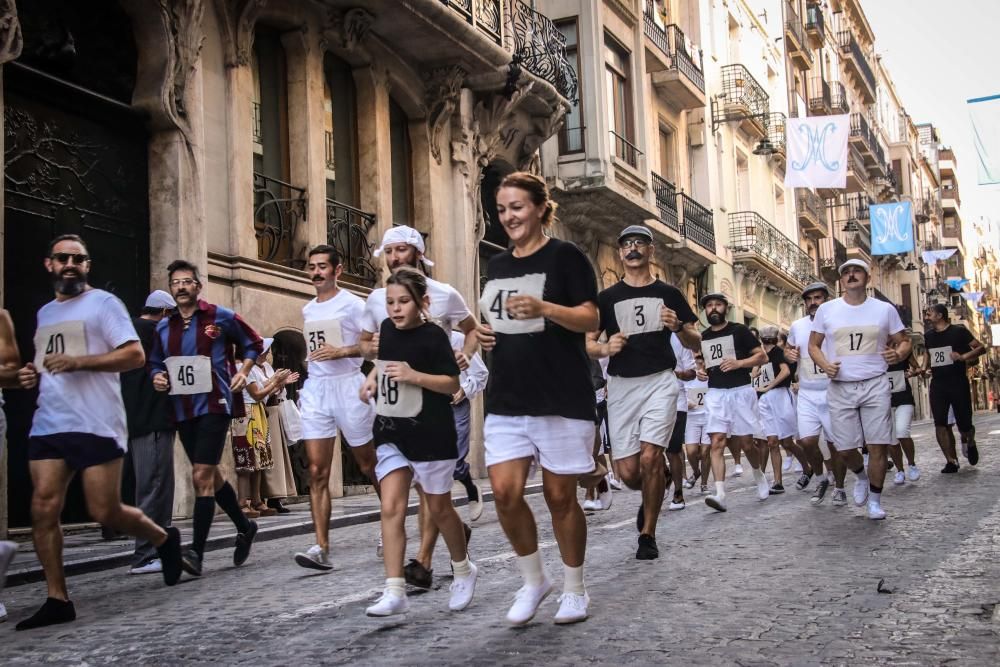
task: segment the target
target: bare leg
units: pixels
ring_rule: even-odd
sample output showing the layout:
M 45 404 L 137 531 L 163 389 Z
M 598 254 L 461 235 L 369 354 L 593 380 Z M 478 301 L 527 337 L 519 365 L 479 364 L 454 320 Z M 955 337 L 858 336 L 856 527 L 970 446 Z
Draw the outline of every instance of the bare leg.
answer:
M 760 460 L 752 436 L 747 435 L 745 436 L 732 436 L 730 440 L 740 449 L 745 453 L 751 468 L 756 469 L 761 469 Z
M 440 532 L 449 550 L 451 562 L 461 562 L 468 556 L 463 524 L 454 508 L 450 491 L 444 494 L 427 494 L 422 492 L 427 506 L 427 513 L 435 527 L 435 532 Z
M 383 560 L 387 578 L 404 578 L 403 565 L 406 543 L 405 520 L 412 474 L 409 468 L 399 468 L 386 475 L 382 481 L 383 494 L 380 499 L 381 503 L 381 526 L 384 547 Z
M 899 444 L 906 459 L 908 465 L 912 466 L 916 465 L 915 460 L 915 448 L 913 438 L 899 438 Z
M 103 464 L 86 468 L 80 473 L 89 514 L 99 523 L 113 528 L 118 532 L 144 539 L 156 546 L 163 544 L 167 537 L 166 531 L 153 522 L 137 508 L 122 504 L 120 494 L 123 459 L 119 458 Z
M 364 475 L 369 478 L 375 490 L 377 495 L 380 495 L 380 485 L 375 474 L 375 468 L 377 461 L 377 457 L 375 452 L 375 448 L 372 442 L 369 442 L 357 447 L 351 446 L 350 450 L 355 461 Z
M 587 531 L 586 519 L 576 497 L 576 475 L 559 475 L 543 469 L 543 493 L 551 514 L 553 530 L 564 564 L 571 567 L 581 567 L 584 563 L 586 547 Z
M 957 464 L 958 460 L 954 436 L 950 426 L 943 427 L 935 427 L 936 438 L 940 448 L 945 457 L 947 462 L 951 462 Z
M 439 523 L 435 520 L 434 513 L 428 507 L 429 495 L 424 493 L 422 489 L 418 487 L 419 502 L 418 513 L 418 523 L 420 530 L 420 545 L 416 558 L 426 569 L 431 570 L 432 566 L 433 553 L 439 533 Z M 451 495 L 449 491 L 448 496 L 450 504 Z
M 887 467 L 888 455 L 888 445 L 882 444 L 868 444 L 869 454 L 869 459 L 868 474 L 871 486 L 877 488 L 882 488 L 884 484 Z
M 331 514 L 331 500 L 329 486 L 329 480 L 334 449 L 334 438 L 305 440 L 305 444 L 310 473 L 309 488 L 311 504 L 310 508 L 318 546 L 325 551 L 329 551 L 329 529 Z
M 894 444 L 889 447 L 889 455 L 898 472 L 905 472 L 901 447 L 899 444 Z
M 710 436 L 712 441 L 710 451 L 712 472 L 715 482 L 724 482 L 726 477 L 726 467 L 724 459 L 724 450 L 728 445 L 732 448 L 727 441 L 726 435 L 722 433 L 712 433 Z
M 534 553 L 538 550 L 537 527 L 534 516 L 524 498 L 524 487 L 532 460 L 529 457 L 495 464 L 489 467 L 488 471 L 499 521 L 513 549 L 518 556 L 526 556 Z
M 61 600 L 68 600 L 62 557 L 63 551 L 63 535 L 60 522 L 60 516 L 64 505 L 65 497 L 73 472 L 62 459 L 30 460 L 30 470 L 34 489 L 31 503 L 32 525 L 32 534 L 35 550 L 45 574 L 49 597 Z
M 767 445 L 773 470 L 773 478 L 774 484 L 783 484 L 782 470 L 783 466 L 782 455 L 780 448 L 780 443 L 777 436 L 768 436 L 767 441 Z M 761 460 L 766 462 L 766 459 Z

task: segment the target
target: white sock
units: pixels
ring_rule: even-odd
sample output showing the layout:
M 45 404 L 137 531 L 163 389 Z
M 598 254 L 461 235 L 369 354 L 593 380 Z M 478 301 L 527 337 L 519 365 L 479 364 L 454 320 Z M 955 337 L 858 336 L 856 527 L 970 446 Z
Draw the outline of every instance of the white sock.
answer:
M 571 593 L 579 595 L 583 595 L 585 591 L 583 570 L 583 566 L 575 567 L 568 566 L 564 564 L 564 593 Z
M 533 587 L 541 586 L 546 578 L 540 553 L 541 552 L 537 551 L 526 556 L 522 556 L 518 557 L 518 565 L 521 571 L 522 576 L 526 584 Z
M 835 477 L 834 473 L 830 472 L 827 472 L 829 473 L 826 473 L 826 478 L 830 484 L 834 484 L 835 486 Z
M 763 472 L 759 469 L 755 468 L 753 470 L 753 475 L 756 482 L 758 483 L 764 479 L 766 479 Z
M 399 597 L 405 597 L 406 594 L 405 589 L 405 578 L 400 577 L 396 578 L 391 577 L 386 579 L 386 584 L 385 588 L 387 592 Z
M 454 577 L 458 578 L 461 577 L 468 577 L 471 573 L 471 563 L 467 556 L 461 562 L 451 561 Z
M 857 478 L 860 480 L 868 481 L 868 476 L 866 470 L 863 469 L 860 473 L 856 473 Z
M 725 497 L 725 482 L 715 481 L 716 493 L 716 497 L 721 500 Z
M 869 492 L 869 502 L 877 506 L 880 506 L 881 493 Z

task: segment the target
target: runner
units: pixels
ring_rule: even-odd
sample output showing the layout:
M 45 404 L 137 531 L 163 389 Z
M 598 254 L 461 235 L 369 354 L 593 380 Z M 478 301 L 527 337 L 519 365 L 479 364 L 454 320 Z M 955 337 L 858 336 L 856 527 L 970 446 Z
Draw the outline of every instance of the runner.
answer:
M 7 310 L 0 308 L 0 388 L 19 388 L 18 371 L 21 363 L 21 359 L 16 340 L 13 323 Z M 7 570 L 17 551 L 17 544 L 11 541 L 0 541 L 0 591 L 3 590 Z M 3 460 L 6 431 L 6 417 L 3 411 L 3 394 L 0 392 L 0 460 Z M 7 611 L 2 601 L 0 601 L 0 622 L 7 621 Z
M 881 520 L 887 516 L 880 503 L 886 470 L 888 446 L 893 442 L 891 416 L 891 394 L 887 373 L 888 365 L 904 359 L 910 352 L 911 344 L 895 307 L 867 295 L 866 291 L 870 278 L 870 269 L 863 260 L 851 259 L 839 266 L 842 297 L 823 304 L 816 310 L 809 342 L 809 355 L 831 380 L 827 393 L 834 440 L 847 465 L 857 476 L 853 494 L 857 507 L 868 503 L 867 513 L 870 519 Z M 866 443 L 869 451 L 869 467 L 866 473 L 860 449 Z
M 329 558 L 329 531 L 331 512 L 329 480 L 338 430 L 342 433 L 361 472 L 376 485 L 375 467 L 376 459 L 373 438 L 374 411 L 370 405 L 357 399 L 366 377 L 361 373 L 362 358 L 359 343 L 362 331 L 365 306 L 364 300 L 339 286 L 343 265 L 336 249 L 328 245 L 319 245 L 310 250 L 306 269 L 316 291 L 316 297 L 303 306 L 304 334 L 308 356 L 308 377 L 300 393 L 302 435 L 309 464 L 310 480 L 309 489 L 316 544 L 305 551 L 294 554 L 295 563 L 306 568 L 329 572 L 333 566 Z
M 705 400 L 708 417 L 707 429 L 711 438 L 711 460 L 716 493 L 705 498 L 706 505 L 718 511 L 725 512 L 725 463 L 723 455 L 728 440 L 732 441 L 734 449 L 742 449 L 753 470 L 759 500 L 766 500 L 770 493 L 766 478 L 760 468 L 760 460 L 752 439 L 757 424 L 758 412 L 756 393 L 751 385 L 750 369 L 767 362 L 767 356 L 749 328 L 744 325 L 727 321 L 726 317 L 729 306 L 728 297 L 719 293 L 710 293 L 702 297 L 700 303 L 705 312 L 709 327 L 702 331 L 702 352 L 708 375 L 708 390 Z
M 986 352 L 986 348 L 965 328 L 951 324 L 948 308 L 943 304 L 932 304 L 927 310 L 925 316 L 932 326 L 924 332 L 927 354 L 924 360 L 924 369 L 931 373 L 929 393 L 931 411 L 934 419 L 937 441 L 947 461 L 941 473 L 956 473 L 959 468 L 957 453 L 953 441 L 949 444 L 946 432 L 948 428 L 947 416 L 949 408 L 953 409 L 961 440 L 963 454 L 974 467 L 980 459 L 975 437 L 971 391 L 967 371 L 968 366 Z
M 477 579 L 477 567 L 469 561 L 462 523 L 452 505 L 451 490 L 458 457 L 456 427 L 451 403 L 454 395 L 460 390 L 458 366 L 447 334 L 426 319 L 425 312 L 430 305 L 426 278 L 416 269 L 401 268 L 388 277 L 386 292 L 388 318 L 381 323 L 378 358 L 360 393 L 361 400 L 367 402 L 376 399 L 375 439 L 378 444 L 376 472 L 381 488 L 381 519 L 385 550 L 386 589 L 380 599 L 365 610 L 368 616 L 388 616 L 405 613 L 408 609 L 403 568 L 406 541 L 405 522 L 411 483 L 416 484 L 427 504 L 427 515 L 441 532 L 449 549 L 454 573 L 449 609 L 456 611 L 464 609 L 471 603 Z
M 593 454 L 596 468 L 589 476 L 580 476 L 580 484 L 585 490 L 585 499 L 582 505 L 583 510 L 601 511 L 610 509 L 613 501 L 611 480 L 613 475 L 613 467 L 607 464 L 610 453 L 610 435 L 608 426 L 607 393 L 607 367 L 609 359 L 604 357 L 598 360 L 590 359 L 591 375 L 596 401 L 595 436 Z
M 176 260 L 167 267 L 169 287 L 178 309 L 158 323 L 149 365 L 155 388 L 159 391 L 169 391 L 173 401 L 173 416 L 181 443 L 192 466 L 192 478 L 195 494 L 192 545 L 183 552 L 183 570 L 193 576 L 201 576 L 204 551 L 218 503 L 237 529 L 233 561 L 237 567 L 246 561 L 258 529 L 256 522 L 244 516 L 235 491 L 218 470 L 232 418 L 243 416 L 242 391 L 246 384 L 248 374 L 263 347 L 262 338 L 232 310 L 199 299 L 203 287 L 197 266 L 184 260 Z M 236 372 L 236 359 L 245 360 Z
M 906 359 L 890 365 L 888 371 L 890 386 L 892 392 L 891 401 L 892 410 L 894 443 L 890 448 L 890 455 L 896 467 L 894 481 L 895 485 L 904 485 L 908 475 L 911 481 L 917 481 L 921 474 L 915 462 L 915 451 L 914 442 L 911 436 L 911 427 L 915 406 L 915 402 L 910 383 L 909 378 L 920 374 L 920 368 L 911 352 Z M 908 466 L 904 468 L 903 457 L 904 453 Z
M 74 605 L 68 596 L 62 558 L 63 536 L 60 518 L 71 479 L 79 472 L 90 517 L 99 524 L 152 543 L 161 560 L 165 584 L 174 586 L 181 574 L 180 535 L 176 528 L 161 529 L 137 508 L 123 505 L 120 496 L 122 464 L 129 438 L 118 373 L 143 366 L 145 355 L 124 304 L 112 294 L 90 286 L 87 281 L 92 264 L 82 238 L 67 234 L 56 237 L 50 244 L 44 263 L 55 288 L 55 299 L 39 309 L 34 340 L 35 360 L 18 370 L 18 382 L 23 389 L 40 388 L 29 438 L 29 460 L 32 483 L 32 534 L 37 555 L 45 574 L 49 597 L 35 614 L 17 624 L 17 631 L 73 621 L 76 617 Z M 5 366 L 12 360 L 7 346 Z
M 643 491 L 637 521 L 639 533 L 636 558 L 642 560 L 656 559 L 659 554 L 655 538 L 656 526 L 668 478 L 663 457 L 675 426 L 678 397 L 683 392 L 674 371 L 677 361 L 670 341 L 675 333 L 686 347 L 697 347 L 701 339 L 693 324 L 698 320 L 679 290 L 653 277 L 649 266 L 655 251 L 652 232 L 642 225 L 626 227 L 618 236 L 619 256 L 625 270 L 624 279 L 598 294 L 600 330 L 588 334 L 588 353 L 592 358 L 609 357 L 608 376 L 608 420 L 611 431 L 612 458 L 618 462 L 622 480 L 630 489 Z M 672 454 L 679 484 L 683 471 L 679 455 L 682 444 L 679 437 Z M 597 338 L 606 333 L 607 343 L 599 344 Z
M 782 445 L 785 455 L 783 467 L 783 471 L 791 471 L 797 473 L 803 473 L 803 462 L 794 453 Z M 797 363 L 788 360 L 786 354 L 786 361 L 788 364 L 793 384 L 792 385 L 793 404 L 797 403 L 796 399 L 798 387 L 796 382 L 797 374 Z M 784 351 L 788 346 L 788 335 L 781 331 L 778 336 L 778 346 Z M 801 451 L 801 445 L 798 444 L 797 427 L 795 441 Z
M 695 377 L 684 382 L 687 411 L 685 431 L 685 451 L 692 470 L 692 475 L 685 483 L 686 488 L 692 489 L 700 482 L 700 493 L 705 496 L 708 491 L 707 480 L 711 465 L 710 451 L 711 439 L 707 430 L 707 410 L 705 406 L 705 399 L 708 388 L 707 375 L 704 368 L 702 353 L 699 351 L 695 353 L 696 371 Z
M 480 307 L 489 324 L 480 332 L 484 349 L 493 349 L 491 375 L 486 394 L 485 446 L 487 463 L 499 520 L 518 558 L 518 564 L 525 581 L 507 615 L 508 622 L 517 626 L 529 622 L 553 587 L 542 563 L 535 518 L 524 498 L 524 486 L 535 462 L 541 466 L 545 499 L 564 566 L 564 589 L 554 621 L 559 624 L 586 620 L 589 602 L 583 575 L 587 533 L 586 521 L 576 495 L 577 477 L 595 469 L 592 453 L 595 405 L 584 334 L 599 328 L 596 277 L 590 261 L 576 246 L 544 234 L 554 219 L 556 207 L 541 177 L 517 171 L 504 178 L 497 192 L 499 218 L 514 247 L 490 259 Z
M 684 474 L 684 455 L 689 407 L 688 394 L 686 387 L 687 381 L 696 381 L 696 365 L 694 353 L 682 344 L 679 336 L 671 336 L 670 343 L 677 362 L 675 374 L 680 383 L 677 402 L 677 416 L 666 452 L 669 478 L 668 485 L 672 482 L 674 490 L 672 500 L 668 506 L 669 511 L 682 510 L 686 508 L 683 490 L 688 487 Z

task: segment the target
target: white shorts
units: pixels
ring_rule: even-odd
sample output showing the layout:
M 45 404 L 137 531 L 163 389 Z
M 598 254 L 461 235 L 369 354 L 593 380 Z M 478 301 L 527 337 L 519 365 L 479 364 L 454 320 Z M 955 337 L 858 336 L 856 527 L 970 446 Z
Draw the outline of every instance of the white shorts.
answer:
M 948 425 L 951 426 L 956 424 L 956 421 L 953 407 L 949 406 L 949 410 L 947 420 Z
M 890 382 L 889 384 L 888 375 L 884 374 L 864 381 L 832 381 L 827 392 L 833 436 L 836 448 L 841 452 L 861 448 L 863 444 L 874 445 L 887 445 L 895 442 L 892 431 Z
M 532 457 L 544 469 L 554 474 L 578 475 L 592 472 L 595 468 L 593 452 L 595 437 L 595 425 L 592 421 L 553 416 L 515 416 L 488 414 L 484 423 L 485 461 L 487 467 L 508 461 Z
M 394 444 L 381 444 L 376 448 L 377 461 L 375 469 L 376 478 L 380 481 L 390 473 L 398 469 L 409 468 L 413 474 L 412 483 L 420 485 L 425 493 L 433 495 L 445 494 L 451 491 L 454 480 L 453 475 L 458 459 L 450 459 L 435 461 L 410 461 Z
M 823 389 L 806 389 L 800 388 L 798 394 L 796 405 L 798 434 L 800 438 L 808 438 L 822 435 L 826 441 L 833 441 L 832 435 L 829 406 L 827 400 L 827 391 Z
M 608 420 L 611 436 L 612 458 L 616 460 L 640 454 L 640 441 L 666 448 L 668 444 L 676 419 L 678 395 L 681 390 L 680 383 L 672 369 L 651 375 L 631 378 L 608 376 Z
M 898 444 L 898 438 L 911 438 L 911 427 L 914 410 L 914 405 L 900 405 L 892 409 L 893 415 L 893 442 Z
M 797 431 L 796 412 L 791 392 L 788 388 L 781 387 L 765 392 L 759 399 L 759 415 L 760 429 L 765 437 L 776 437 L 780 440 L 796 436 Z
M 711 444 L 711 440 L 707 428 L 707 422 L 708 418 L 706 412 L 696 413 L 688 412 L 685 429 L 685 444 L 707 446 Z
M 706 394 L 705 403 L 708 414 L 707 429 L 709 433 L 722 433 L 728 436 L 750 436 L 756 432 L 758 419 L 758 403 L 756 391 L 749 384 L 733 389 L 709 388 Z
M 327 378 L 308 378 L 300 393 L 300 407 L 303 439 L 319 439 L 336 437 L 338 429 L 342 431 L 348 444 L 354 448 L 371 442 L 373 438 L 373 425 L 375 413 L 371 405 L 360 400 L 359 393 L 365 379 L 364 374 L 353 373 Z

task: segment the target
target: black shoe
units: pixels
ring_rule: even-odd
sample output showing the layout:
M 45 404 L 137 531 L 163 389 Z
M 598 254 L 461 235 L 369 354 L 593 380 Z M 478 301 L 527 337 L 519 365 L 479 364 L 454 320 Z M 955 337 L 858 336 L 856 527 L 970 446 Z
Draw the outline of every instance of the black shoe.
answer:
M 818 505 L 822 503 L 828 490 L 830 483 L 828 479 L 822 479 L 818 484 L 811 499 L 811 504 Z
M 203 556 L 199 554 L 191 547 L 183 551 L 181 558 L 181 566 L 184 572 L 196 577 L 202 576 L 202 564 Z
M 970 465 L 974 466 L 978 464 L 979 460 L 979 454 L 977 446 L 974 439 L 970 439 L 967 445 L 967 459 Z
M 638 538 L 638 546 L 636 554 L 636 559 L 641 560 L 648 560 L 657 559 L 659 555 L 657 544 L 652 536 L 645 534 L 640 534 Z
M 233 557 L 234 566 L 240 566 L 245 563 L 249 556 L 253 542 L 258 531 L 258 525 L 254 520 L 249 520 L 249 528 L 245 531 L 236 535 L 235 546 Z
M 466 544 L 467 550 L 470 540 L 471 540 L 472 530 L 471 526 L 468 524 L 463 522 L 463 526 Z
M 807 490 L 812 477 L 812 473 L 803 473 L 796 482 L 795 486 L 798 490 L 803 491 Z
M 281 499 L 273 498 L 267 501 L 267 505 L 268 507 L 276 510 L 278 514 L 287 514 L 292 512 L 282 504 L 280 500 Z
M 423 566 L 420 562 L 415 559 L 411 559 L 409 563 L 404 568 L 404 578 L 406 583 L 415 587 L 425 589 L 430 589 L 433 582 L 433 570 L 429 570 Z
M 18 623 L 15 628 L 18 631 L 26 630 L 74 621 L 76 618 L 74 604 L 70 600 L 64 601 L 49 597 L 37 612 L 30 617 Z
M 890 471 L 894 469 L 894 464 L 893 462 L 890 458 L 887 462 L 887 471 Z
M 959 470 L 959 466 L 955 463 L 949 461 L 939 472 L 947 474 L 952 473 L 957 473 Z
M 167 538 L 165 542 L 157 548 L 157 552 L 162 564 L 162 573 L 166 586 L 174 586 L 180 578 L 183 570 L 181 548 L 181 539 L 179 530 L 175 527 L 166 528 Z
M 644 526 L 645 519 L 644 518 L 644 506 L 641 502 L 637 513 L 636 524 L 636 528 L 637 532 L 641 533 Z
M 786 491 L 781 483 L 774 483 L 770 489 L 770 494 L 773 495 L 782 494 Z

